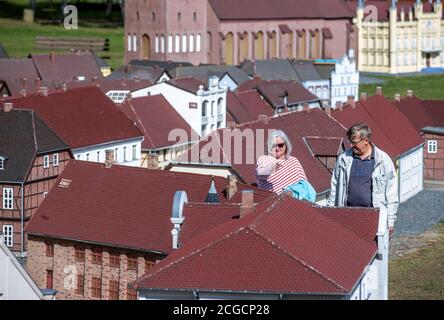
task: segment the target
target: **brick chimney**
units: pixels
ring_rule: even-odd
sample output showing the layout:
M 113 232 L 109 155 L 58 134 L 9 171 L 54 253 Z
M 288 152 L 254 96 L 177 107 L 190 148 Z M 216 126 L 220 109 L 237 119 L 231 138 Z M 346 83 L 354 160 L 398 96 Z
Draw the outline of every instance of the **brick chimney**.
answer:
M 361 95 L 361 100 L 366 101 L 367 99 L 367 92 L 362 92 Z
M 340 110 L 342 110 L 343 104 L 341 101 L 337 101 L 335 107 L 335 109 Z
M 310 109 L 309 104 L 308 103 L 304 103 L 303 106 L 303 110 L 305 111 L 309 111 Z
M 395 94 L 394 100 L 397 102 L 400 102 L 401 100 L 401 94 L 397 94 L 399 93 Z
M 376 95 L 382 96 L 383 94 L 383 92 L 382 87 L 378 86 L 376 89 Z
M 62 83 L 61 83 L 60 87 L 65 93 L 67 90 L 67 84 L 68 83 L 64 82 Z
M 43 96 L 47 96 L 48 94 L 48 88 L 46 87 L 39 87 L 38 92 L 39 94 Z
M 356 106 L 355 100 L 355 97 L 352 95 L 351 95 L 347 97 L 347 102 L 354 110 Z
M 108 149 L 106 150 L 105 151 L 105 168 L 111 168 L 114 163 L 115 163 L 114 150 Z
M 413 98 L 414 94 L 413 90 L 407 90 L 407 97 L 412 98 Z
M 158 170 L 158 153 L 148 153 L 147 156 L 147 168 L 151 170 Z
M 259 115 L 258 118 L 258 120 L 262 121 L 264 124 L 268 124 L 269 122 L 269 117 L 266 115 Z
M 9 102 L 5 102 L 4 105 L 4 112 L 9 112 L 13 110 L 13 103 Z
M 253 212 L 254 208 L 254 194 L 253 190 L 243 190 L 242 193 L 242 202 L 240 208 L 240 218 L 242 218 L 249 214 Z
M 235 175 L 231 175 L 229 176 L 228 177 L 228 183 L 226 191 L 226 195 L 228 200 L 230 200 L 234 195 L 237 191 L 237 179 Z

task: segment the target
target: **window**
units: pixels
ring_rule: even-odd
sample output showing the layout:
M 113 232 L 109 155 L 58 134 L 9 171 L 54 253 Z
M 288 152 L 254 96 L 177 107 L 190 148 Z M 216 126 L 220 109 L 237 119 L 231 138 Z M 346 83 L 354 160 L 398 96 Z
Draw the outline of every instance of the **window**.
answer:
M 136 14 L 137 21 L 139 21 L 140 18 L 139 11 L 137 11 Z
M 84 296 L 84 275 L 77 275 L 77 285 L 75 289 L 75 294 Z
M 127 148 L 125 145 L 123 148 L 123 153 L 124 157 L 123 161 L 126 162 L 127 160 Z
M 133 51 L 136 52 L 137 50 L 137 37 L 135 33 L 133 35 Z
M 193 20 L 196 21 L 197 19 L 197 14 L 195 11 L 193 14 Z
M 214 109 L 215 101 L 212 101 L 211 104 L 211 116 L 215 115 L 214 114 Z
M 177 16 L 179 22 L 180 20 L 181 22 L 181 13 L 179 12 Z
M 13 247 L 13 225 L 3 225 L 3 227 L 4 241 L 7 247 Z
M 86 161 L 89 161 L 90 159 L 90 153 L 87 153 L 86 156 Z
M 109 259 L 109 263 L 110 267 L 114 267 L 119 268 L 120 266 L 120 255 L 117 253 L 112 253 L 114 254 L 110 254 Z
M 48 192 L 43 192 L 43 197 L 46 198 L 48 194 Z
M 81 247 L 75 247 L 75 261 L 78 262 L 84 262 L 85 260 L 85 249 Z
M 217 104 L 217 113 L 220 114 L 222 113 L 222 110 L 223 98 L 219 98 Z
M 115 280 L 110 280 L 109 283 L 109 300 L 119 300 L 119 282 Z
M 199 33 L 196 37 L 196 52 L 200 52 L 201 50 L 201 36 Z
M 4 160 L 6 160 L 2 157 L 0 157 L 0 170 L 4 170 Z
M 222 121 L 218 121 L 220 122 L 217 122 L 217 127 L 219 130 L 222 126 Z
M 202 125 L 201 128 L 201 135 L 204 136 L 206 134 L 207 126 L 208 125 Z
M 156 13 L 152 12 L 152 21 L 155 21 L 155 14 Z
M 164 53 L 165 51 L 165 36 L 163 35 L 161 35 L 161 50 L 160 48 L 161 53 Z
M 183 53 L 187 52 L 187 36 L 184 34 L 182 37 L 182 51 Z
M 132 39 L 130 34 L 128 34 L 128 42 L 127 44 L 128 48 L 128 52 L 131 52 L 132 50 Z
M 177 35 L 175 37 L 175 53 L 179 53 L 180 51 L 180 37 L 181 36 Z
M 53 271 L 51 270 L 46 270 L 46 277 L 47 281 L 45 282 L 47 282 L 46 287 L 48 289 L 53 289 Z
M 97 151 L 97 162 L 100 162 L 100 151 Z
M 132 145 L 132 158 L 133 160 L 137 160 L 137 145 Z
M 13 208 L 13 188 L 3 188 L 3 209 L 12 210 Z
M 114 159 L 117 163 L 118 161 L 118 148 L 116 148 L 114 149 L 114 153 L 115 159 Z
M 49 257 L 53 257 L 54 255 L 54 244 L 50 243 L 45 243 L 46 251 L 46 256 Z
M 92 250 L 92 263 L 95 264 L 102 264 L 102 252 L 98 250 Z
M 91 294 L 92 297 L 95 298 L 101 298 L 101 279 L 97 277 L 92 277 Z
M 174 36 L 170 35 L 168 37 L 168 53 L 172 53 L 173 51 L 173 37 Z
M 194 35 L 190 35 L 189 38 L 189 52 L 193 52 L 194 50 Z
M 135 289 L 129 289 L 128 287 L 127 292 L 127 300 L 136 300 L 137 298 L 137 293 Z
M 53 154 L 53 166 L 58 166 L 59 164 L 59 154 L 57 153 L 55 154 Z
M 128 256 L 128 262 L 127 269 L 130 270 L 137 270 L 138 261 L 137 257 L 132 256 Z
M 207 111 L 208 101 L 204 101 L 202 107 L 202 117 L 206 117 L 207 115 Z
M 159 51 L 159 38 L 156 34 L 155 39 L 155 53 L 158 53 Z
M 437 152 L 437 140 L 429 140 L 428 143 L 428 153 L 436 154 Z
M 45 155 L 43 161 L 43 167 L 45 168 L 49 168 L 49 155 Z

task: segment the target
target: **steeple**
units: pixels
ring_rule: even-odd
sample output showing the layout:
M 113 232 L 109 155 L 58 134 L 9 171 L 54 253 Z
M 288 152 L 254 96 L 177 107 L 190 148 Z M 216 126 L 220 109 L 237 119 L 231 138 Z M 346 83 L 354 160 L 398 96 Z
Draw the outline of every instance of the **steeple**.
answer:
M 216 188 L 215 189 L 214 177 L 212 177 L 212 180 L 210 188 L 205 201 L 207 203 L 220 203 L 218 194 Z

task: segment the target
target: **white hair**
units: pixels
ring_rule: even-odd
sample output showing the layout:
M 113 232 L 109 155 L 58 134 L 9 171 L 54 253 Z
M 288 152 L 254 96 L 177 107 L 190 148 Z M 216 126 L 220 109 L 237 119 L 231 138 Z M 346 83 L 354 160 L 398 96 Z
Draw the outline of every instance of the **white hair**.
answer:
M 276 130 L 271 133 L 270 134 L 268 138 L 268 143 L 267 145 L 269 154 L 272 154 L 273 148 L 274 147 L 276 138 L 280 138 L 285 141 L 284 142 L 286 145 L 286 155 L 290 155 L 292 151 L 292 145 L 287 135 L 281 130 Z

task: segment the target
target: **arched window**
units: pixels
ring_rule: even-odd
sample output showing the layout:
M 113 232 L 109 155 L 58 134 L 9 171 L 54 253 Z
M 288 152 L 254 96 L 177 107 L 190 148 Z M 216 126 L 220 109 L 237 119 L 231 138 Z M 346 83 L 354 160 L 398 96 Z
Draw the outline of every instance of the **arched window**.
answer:
M 136 52 L 137 50 L 137 37 L 135 33 L 133 35 L 133 51 Z
M 182 37 L 182 52 L 187 52 L 187 37 L 185 33 Z
M 161 53 L 164 53 L 165 51 L 165 37 L 162 33 L 161 38 Z
M 192 33 L 189 37 L 189 52 L 194 52 L 194 36 Z
M 128 41 L 127 45 L 128 49 L 127 47 L 128 52 L 131 52 L 132 50 L 132 38 L 130 33 L 128 33 L 128 39 L 127 37 Z
M 201 36 L 202 35 L 198 34 L 196 36 L 196 52 L 200 52 L 201 50 Z
M 159 38 L 157 34 L 155 37 L 155 53 L 158 53 L 159 51 Z
M 156 13 L 152 12 L 152 21 L 155 21 L 155 14 Z
M 202 117 L 206 117 L 207 115 L 208 101 L 204 101 L 202 105 Z
M 197 14 L 195 11 L 193 14 L 193 20 L 196 21 L 197 19 Z
M 179 22 L 180 20 L 181 22 L 181 12 L 178 12 L 177 17 Z
M 180 37 L 181 36 L 177 35 L 175 37 L 175 52 L 178 53 L 180 52 Z
M 217 113 L 220 114 L 222 113 L 222 108 L 223 100 L 224 100 L 223 98 L 219 98 L 217 104 Z
M 173 37 L 174 36 L 170 35 L 168 37 L 168 53 L 172 53 L 173 51 Z

